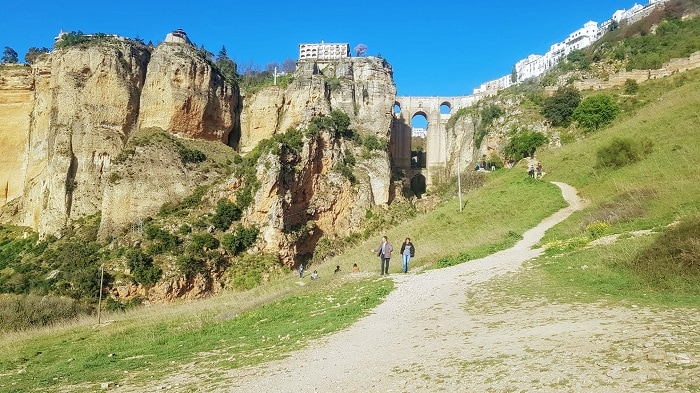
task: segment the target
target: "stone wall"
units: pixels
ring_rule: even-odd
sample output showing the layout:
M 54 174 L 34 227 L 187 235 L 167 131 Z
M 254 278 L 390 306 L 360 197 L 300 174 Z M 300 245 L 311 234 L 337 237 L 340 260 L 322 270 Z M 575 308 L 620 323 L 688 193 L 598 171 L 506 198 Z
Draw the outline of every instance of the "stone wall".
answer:
M 688 58 L 673 59 L 663 65 L 662 68 L 655 70 L 643 70 L 621 71 L 611 75 L 605 79 L 593 78 L 574 82 L 573 86 L 579 90 L 599 90 L 622 85 L 628 80 L 634 80 L 639 83 L 649 80 L 662 78 L 676 73 L 686 71 L 700 67 L 700 51 L 691 54 Z

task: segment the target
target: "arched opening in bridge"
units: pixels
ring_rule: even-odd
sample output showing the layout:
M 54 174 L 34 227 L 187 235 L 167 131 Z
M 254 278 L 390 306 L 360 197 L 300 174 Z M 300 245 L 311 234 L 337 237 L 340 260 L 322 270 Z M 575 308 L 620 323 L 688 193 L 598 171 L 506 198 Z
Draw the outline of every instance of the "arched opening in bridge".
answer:
M 395 117 L 398 118 L 400 117 L 401 113 L 401 108 L 399 103 L 397 102 L 396 102 L 393 107 L 393 112 Z
M 427 188 L 426 185 L 426 180 L 425 176 L 419 173 L 412 177 L 410 183 L 410 188 L 417 198 L 421 198 L 422 195 L 425 194 Z
M 449 102 L 445 101 L 446 102 L 441 103 L 440 108 L 440 114 L 443 115 L 450 115 L 451 113 L 451 106 Z
M 420 111 L 415 113 L 411 119 L 411 167 L 415 169 L 426 168 L 426 141 L 428 125 L 427 116 L 424 112 Z

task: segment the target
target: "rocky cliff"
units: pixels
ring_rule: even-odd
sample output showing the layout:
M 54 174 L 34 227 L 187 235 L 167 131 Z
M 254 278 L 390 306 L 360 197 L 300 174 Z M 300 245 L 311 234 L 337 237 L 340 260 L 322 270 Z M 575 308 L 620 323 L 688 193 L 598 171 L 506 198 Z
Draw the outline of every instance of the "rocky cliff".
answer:
M 351 129 L 359 136 L 354 141 L 325 130 L 306 136 L 302 150 L 287 157 L 265 156 L 260 161 L 257 175 L 260 185 L 243 221 L 261 228 L 263 250 L 278 254 L 285 263 L 292 265 L 299 254 L 309 254 L 320 236 L 343 236 L 351 233 L 371 206 L 391 202 L 391 163 L 387 151 L 366 151 L 361 139 L 370 135 L 387 144 L 396 92 L 390 65 L 380 58 L 351 58 L 329 63 L 302 62 L 287 87 L 272 86 L 242 97 L 237 88 L 226 81 L 206 57 L 188 44 L 162 43 L 155 49 L 127 39 L 111 38 L 105 41 L 58 49 L 32 66 L 0 69 L 0 137 L 8 150 L 2 159 L 1 180 L 6 191 L 1 216 L 2 222 L 28 226 L 44 234 L 62 235 L 62 229 L 75 220 L 101 212 L 101 237 L 116 235 L 138 220 L 155 215 L 163 204 L 181 201 L 199 186 L 212 183 L 220 173 L 209 173 L 211 168 L 188 163 L 178 153 L 181 144 L 171 137 L 161 138 L 162 131 L 179 138 L 210 140 L 224 144 L 233 142 L 245 154 L 261 141 L 291 129 L 305 130 L 312 120 L 338 110 L 348 115 Z M 233 175 L 212 192 L 211 202 L 220 197 L 232 199 L 242 180 Z M 338 166 L 352 160 L 351 175 L 339 173 Z
M 373 133 L 387 139 L 389 133 L 396 93 L 391 66 L 381 58 L 345 58 L 323 65 L 312 61 L 300 61 L 293 80 L 287 88 L 272 86 L 243 99 L 243 108 L 241 116 L 241 131 L 240 150 L 247 153 L 261 140 L 292 127 L 307 124 L 315 117 L 327 115 L 335 108 L 349 115 L 353 128 L 362 133 Z
M 74 220 L 101 211 L 110 225 L 126 225 L 125 217 L 155 212 L 164 201 L 164 196 L 181 197 L 191 192 L 192 181 L 185 187 L 179 182 L 171 182 L 163 188 L 168 165 L 140 169 L 148 171 L 130 179 L 140 186 L 128 193 L 130 202 L 125 202 L 119 187 L 108 186 L 107 178 L 112 168 L 114 158 L 121 154 L 132 132 L 140 127 L 155 127 L 188 137 L 226 141 L 235 120 L 239 94 L 235 88 L 226 84 L 208 61 L 189 45 L 164 43 L 153 49 L 136 42 L 123 39 L 112 39 L 96 44 L 84 44 L 56 50 L 49 56 L 32 67 L 31 75 L 23 77 L 2 71 L 3 82 L 2 105 L 13 106 L 13 110 L 0 112 L 7 131 L 2 134 L 19 148 L 7 156 L 7 168 L 13 168 L 12 176 L 4 175 L 5 184 L 15 184 L 22 192 L 7 193 L 11 204 L 3 209 L 3 221 L 29 226 L 43 234 L 59 234 L 64 226 Z
M 325 132 L 318 135 L 307 138 L 302 151 L 293 157 L 279 160 L 273 157 L 257 169 L 261 186 L 256 195 L 254 204 L 244 221 L 261 227 L 267 251 L 278 253 L 283 262 L 293 266 L 297 255 L 311 253 L 318 239 L 323 236 L 346 236 L 359 226 L 366 211 L 370 207 L 389 203 L 391 192 L 391 160 L 386 151 L 367 153 L 358 144 Z M 371 135 L 388 142 L 396 91 L 391 68 L 383 59 L 369 58 L 349 58 L 321 65 L 311 61 L 300 61 L 293 82 L 285 88 L 273 86 L 243 99 L 240 147 L 242 151 L 249 151 L 260 141 L 291 129 L 303 129 L 316 117 L 326 116 L 336 109 L 348 115 L 351 128 L 361 136 Z M 338 164 L 347 160 L 350 156 L 358 158 L 352 172 L 358 181 L 354 183 L 336 170 Z

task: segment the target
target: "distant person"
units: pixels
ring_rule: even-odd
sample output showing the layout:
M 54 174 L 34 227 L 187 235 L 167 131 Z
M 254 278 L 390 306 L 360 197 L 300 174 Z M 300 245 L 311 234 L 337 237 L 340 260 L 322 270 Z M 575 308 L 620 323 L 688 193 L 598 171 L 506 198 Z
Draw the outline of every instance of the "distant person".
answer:
M 534 178 L 535 176 L 535 169 L 533 165 L 531 164 L 530 163 L 528 171 L 528 175 L 530 178 Z
M 393 247 L 386 237 L 387 236 L 383 236 L 380 244 L 378 248 L 372 250 L 376 255 L 380 257 L 380 275 L 388 274 L 389 264 L 391 256 L 391 252 L 393 251 Z
M 312 280 L 316 280 L 318 278 L 318 274 L 317 270 L 314 270 L 312 274 L 311 273 L 311 278 Z
M 403 264 L 403 272 L 406 273 L 408 272 L 410 258 L 414 256 L 415 252 L 415 248 L 410 239 L 411 238 L 406 238 L 404 243 L 402 245 L 400 252 L 402 256 Z
M 303 278 L 304 267 L 302 263 L 300 263 L 299 268 L 299 277 L 302 278 Z
M 542 177 L 542 169 L 543 167 L 541 163 L 538 163 L 536 167 L 536 178 L 538 178 L 538 179 Z
M 358 267 L 357 263 L 354 263 L 352 267 L 352 271 L 353 273 L 357 273 L 361 270 L 359 270 L 359 265 Z
M 340 266 L 338 265 L 337 265 L 335 270 L 334 273 L 334 274 L 337 273 L 341 272 Z

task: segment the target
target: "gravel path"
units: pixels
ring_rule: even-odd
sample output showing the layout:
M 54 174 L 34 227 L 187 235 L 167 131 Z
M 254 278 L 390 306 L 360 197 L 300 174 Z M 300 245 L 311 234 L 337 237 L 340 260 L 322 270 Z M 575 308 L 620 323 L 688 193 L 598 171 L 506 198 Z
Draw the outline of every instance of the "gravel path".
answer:
M 540 254 L 542 249 L 531 249 L 542 237 L 545 231 L 584 206 L 571 186 L 556 182 L 570 206 L 552 215 L 524 234 L 524 238 L 512 248 L 475 261 L 444 269 L 427 271 L 418 275 L 391 275 L 397 287 L 379 307 L 346 330 L 324 338 L 283 360 L 235 370 L 222 370 L 211 380 L 193 370 L 160 384 L 162 390 L 221 392 L 561 392 L 683 392 L 700 390 L 699 315 L 686 310 L 613 307 L 584 304 L 554 304 L 536 300 L 520 303 L 504 304 L 480 284 L 496 276 L 520 269 L 522 263 Z

